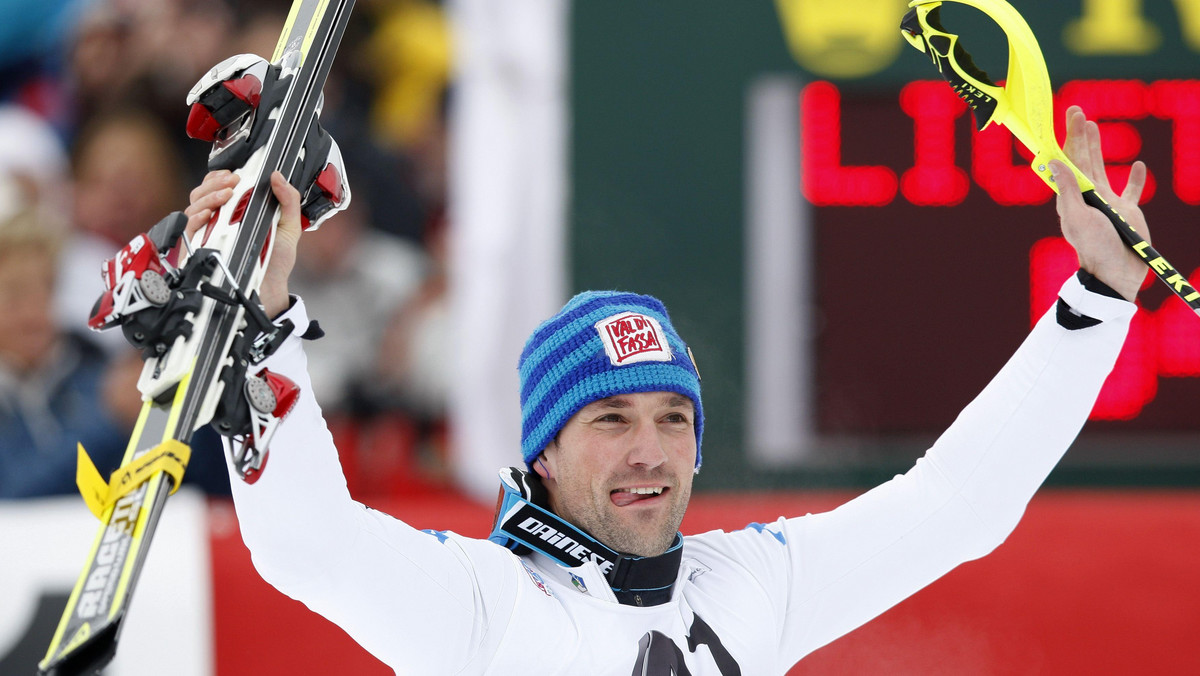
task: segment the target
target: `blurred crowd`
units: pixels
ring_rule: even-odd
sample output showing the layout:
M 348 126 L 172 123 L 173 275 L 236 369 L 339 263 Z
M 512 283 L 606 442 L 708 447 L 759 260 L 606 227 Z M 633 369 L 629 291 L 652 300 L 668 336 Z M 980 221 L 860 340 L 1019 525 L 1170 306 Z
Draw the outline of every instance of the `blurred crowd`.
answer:
M 189 191 L 205 174 L 208 144 L 186 138 L 187 92 L 209 67 L 236 53 L 254 53 L 270 59 L 290 5 L 290 0 L 3 0 L 0 27 L 0 499 L 73 493 L 77 442 L 82 444 L 105 475 L 118 466 L 141 403 L 135 385 L 142 362 L 117 331 L 89 332 L 85 323 L 102 289 L 100 263 L 168 213 L 186 207 Z M 440 4 L 431 0 L 359 0 L 326 87 L 321 123 L 340 144 L 354 198 L 349 209 L 303 239 L 291 285 L 327 333 L 308 345 L 314 389 L 338 439 L 352 492 L 376 494 L 402 490 L 443 476 L 446 441 L 445 119 L 451 69 L 450 29 Z M 207 431 L 196 436 L 188 481 L 215 495 L 229 492 L 217 437 Z

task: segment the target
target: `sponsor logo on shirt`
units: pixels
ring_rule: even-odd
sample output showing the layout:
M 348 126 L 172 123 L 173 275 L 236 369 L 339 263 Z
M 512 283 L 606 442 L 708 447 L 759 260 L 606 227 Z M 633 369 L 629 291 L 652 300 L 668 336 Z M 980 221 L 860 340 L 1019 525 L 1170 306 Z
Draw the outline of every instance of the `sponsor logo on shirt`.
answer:
M 696 660 L 705 661 L 704 651 L 699 650 L 700 646 L 706 646 L 708 655 L 721 676 L 742 676 L 741 668 L 737 661 L 725 647 L 716 632 L 699 615 L 695 614 L 684 643 L 688 649 L 687 653 L 670 637 L 654 629 L 647 633 L 639 640 L 638 655 L 632 672 L 635 676 L 644 675 L 672 674 L 676 676 L 692 676 L 687 666 L 687 654 L 692 654 Z M 712 673 L 706 668 L 703 673 Z
M 532 570 L 524 561 L 520 561 L 533 582 L 544 594 L 553 598 L 553 594 L 539 574 Z
M 438 539 L 439 543 L 445 544 L 448 538 L 444 531 L 435 531 L 431 529 L 425 529 L 420 532 L 428 534 Z
M 582 578 L 575 573 L 571 573 L 570 575 L 573 585 L 580 591 L 587 594 L 588 590 L 586 584 Z
M 765 524 L 755 522 L 747 525 L 746 530 L 754 529 L 760 533 L 765 533 L 772 536 L 781 544 L 786 545 L 786 539 L 782 532 L 777 529 L 777 523 Z

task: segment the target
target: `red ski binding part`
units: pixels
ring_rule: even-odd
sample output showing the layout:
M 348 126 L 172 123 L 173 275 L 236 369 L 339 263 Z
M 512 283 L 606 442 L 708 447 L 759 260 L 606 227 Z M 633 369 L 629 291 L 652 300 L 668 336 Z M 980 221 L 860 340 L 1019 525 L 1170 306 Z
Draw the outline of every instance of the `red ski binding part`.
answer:
M 232 135 L 232 130 L 248 127 L 251 115 L 259 106 L 269 64 L 259 56 L 243 54 L 226 59 L 208 72 L 191 90 L 187 100 L 191 106 L 186 128 L 188 136 L 207 142 L 216 142 L 219 137 Z
M 256 374 L 244 380 L 240 429 L 234 432 L 243 436 L 242 448 L 233 450 L 232 458 L 235 469 L 246 483 L 253 483 L 260 478 L 268 457 L 267 447 L 279 424 L 293 410 L 301 390 L 291 379 L 263 368 Z

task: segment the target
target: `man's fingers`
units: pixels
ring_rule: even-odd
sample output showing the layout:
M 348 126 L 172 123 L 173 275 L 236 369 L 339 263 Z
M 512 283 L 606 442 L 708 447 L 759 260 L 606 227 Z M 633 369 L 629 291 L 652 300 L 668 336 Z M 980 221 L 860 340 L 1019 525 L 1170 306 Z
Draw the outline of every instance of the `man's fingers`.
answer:
M 276 171 L 271 174 L 270 181 L 272 191 L 280 204 L 280 217 L 276 231 L 274 250 L 260 289 L 260 297 L 268 316 L 276 316 L 288 307 L 288 279 L 295 261 L 296 251 L 301 233 L 300 211 L 300 193 L 287 182 L 282 173 Z
M 1055 182 L 1058 186 L 1060 196 L 1067 197 L 1076 197 L 1082 205 L 1083 202 L 1081 193 L 1077 179 L 1074 173 L 1066 164 L 1059 160 L 1055 159 L 1050 161 L 1050 166 Z
M 234 193 L 233 189 L 239 181 L 236 175 L 226 169 L 208 173 L 199 185 L 190 192 L 191 202 L 184 211 L 188 221 L 185 233 L 190 237 L 201 228 L 211 219 L 212 215 L 231 199 Z M 280 228 L 293 242 L 297 240 L 301 229 L 300 216 L 300 196 L 297 190 L 286 181 L 281 173 L 276 170 L 270 178 L 272 190 L 281 205 Z
M 1059 192 L 1056 201 L 1056 208 L 1060 217 L 1066 222 L 1068 214 L 1079 210 L 1088 208 L 1083 199 L 1077 179 L 1073 171 L 1064 163 L 1058 160 L 1050 160 L 1050 167 L 1055 181 L 1059 188 Z
M 290 235 L 298 238 L 301 227 L 300 220 L 300 194 L 284 177 L 280 171 L 274 171 L 270 178 L 272 190 L 279 202 L 281 211 L 279 227 Z
M 239 181 L 238 176 L 227 170 L 220 170 L 208 173 L 199 185 L 191 191 L 189 196 L 190 202 L 184 213 L 188 218 L 184 236 L 190 238 L 209 221 L 214 213 L 232 197 L 234 187 Z
M 1063 148 L 1065 153 L 1075 166 L 1097 186 L 1102 188 L 1102 192 L 1110 189 L 1104 168 L 1099 129 L 1095 122 L 1089 121 L 1080 106 L 1071 106 L 1066 111 L 1067 135 Z
M 185 211 L 186 215 L 190 216 L 205 210 L 213 211 L 218 209 L 230 200 L 233 194 L 233 188 L 221 188 L 215 191 L 205 194 L 194 200 L 192 202 Z
M 1139 204 L 1146 184 L 1147 176 L 1147 166 L 1141 161 L 1137 161 L 1131 167 L 1127 182 L 1122 194 L 1122 198 L 1129 201 L 1134 204 Z
M 1137 211 L 1148 177 L 1148 170 L 1144 162 L 1138 160 L 1131 167 L 1127 183 L 1122 193 L 1121 199 L 1131 209 Z M 1131 222 L 1131 226 L 1144 239 L 1149 242 L 1151 238 L 1148 225 L 1143 218 L 1139 217 L 1136 221 Z
M 187 224 L 185 228 L 185 236 L 190 241 L 193 235 L 201 229 L 210 219 L 213 213 L 210 209 L 203 209 L 195 213 L 188 215 Z
M 233 193 L 233 187 L 237 185 L 239 178 L 231 172 L 226 170 L 221 170 L 208 173 L 199 185 L 190 192 L 190 205 L 183 211 L 189 218 L 188 233 L 194 232 L 192 220 L 203 212 L 209 212 L 209 216 L 203 218 L 206 223 L 212 212 L 218 209 L 230 199 Z
M 209 172 L 198 186 L 192 190 L 189 196 L 189 200 L 193 202 L 210 193 L 223 188 L 233 188 L 238 182 L 238 176 L 227 170 L 219 170 L 217 171 Z
M 1083 169 L 1098 189 L 1103 193 L 1111 194 L 1111 189 L 1104 165 L 1101 147 L 1100 132 L 1098 125 L 1093 121 L 1087 121 L 1085 126 L 1088 151 L 1089 168 Z
M 1072 106 L 1066 111 L 1067 134 L 1064 146 L 1065 153 L 1072 162 L 1086 172 L 1090 165 L 1090 160 L 1087 156 L 1088 152 L 1085 127 L 1086 123 L 1086 118 L 1078 106 Z

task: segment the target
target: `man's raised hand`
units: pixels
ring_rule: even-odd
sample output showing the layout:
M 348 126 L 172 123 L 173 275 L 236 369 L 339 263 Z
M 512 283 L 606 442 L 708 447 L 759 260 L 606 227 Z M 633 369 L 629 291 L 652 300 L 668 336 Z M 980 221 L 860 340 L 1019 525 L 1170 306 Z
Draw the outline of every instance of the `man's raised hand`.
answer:
M 281 207 L 281 214 L 275 236 L 274 249 L 258 294 L 268 316 L 275 317 L 289 307 L 288 278 L 295 264 L 296 250 L 302 229 L 300 222 L 300 196 L 297 190 L 289 184 L 280 172 L 276 171 L 271 176 L 271 187 Z M 190 203 L 184 212 L 188 218 L 186 235 L 189 239 L 209 221 L 213 214 L 231 199 L 239 178 L 227 169 L 208 173 L 190 195 Z
M 1148 271 L 1144 262 L 1125 245 L 1104 213 L 1084 203 L 1075 174 L 1062 162 L 1053 159 L 1050 164 L 1059 192 L 1056 205 L 1064 238 L 1075 248 L 1081 267 L 1130 301 L 1135 299 Z M 1073 163 L 1093 182 L 1097 194 L 1110 204 L 1145 240 L 1151 241 L 1146 221 L 1138 204 L 1145 185 L 1147 172 L 1144 163 L 1138 161 L 1132 165 L 1125 190 L 1118 196 L 1110 187 L 1104 167 L 1099 129 L 1095 122 L 1089 121 L 1078 106 L 1072 106 L 1066 111 L 1067 137 L 1064 150 Z

